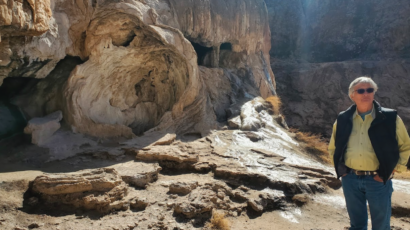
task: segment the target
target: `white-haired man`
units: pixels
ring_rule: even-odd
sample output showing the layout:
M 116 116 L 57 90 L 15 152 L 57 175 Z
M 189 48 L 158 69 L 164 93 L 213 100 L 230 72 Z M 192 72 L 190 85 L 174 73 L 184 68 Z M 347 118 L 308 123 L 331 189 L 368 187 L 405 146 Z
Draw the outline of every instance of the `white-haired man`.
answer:
M 349 87 L 349 96 L 355 104 L 339 114 L 333 127 L 333 131 L 329 146 L 329 153 L 333 160 L 336 172 L 338 178 L 342 177 L 342 184 L 351 225 L 350 230 L 367 230 L 368 219 L 366 202 L 368 202 L 370 211 L 373 230 L 390 230 L 392 183 L 391 178 L 395 171 L 401 172 L 407 170 L 406 166 L 410 153 L 410 138 L 402 121 L 395 110 L 381 107 L 374 99 L 374 95 L 378 88 L 375 82 L 370 77 L 359 77 L 352 82 Z

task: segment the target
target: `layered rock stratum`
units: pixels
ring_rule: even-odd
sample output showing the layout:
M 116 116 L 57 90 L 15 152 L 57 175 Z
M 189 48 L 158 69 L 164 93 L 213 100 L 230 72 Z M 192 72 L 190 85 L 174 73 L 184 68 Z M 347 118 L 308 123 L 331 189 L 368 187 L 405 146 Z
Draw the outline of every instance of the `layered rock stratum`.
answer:
M 409 102 L 409 83 L 410 26 L 407 13 L 410 9 L 410 3 L 402 1 L 327 1 L 286 1 L 266 0 L 272 34 L 271 64 L 278 84 L 278 93 L 281 97 L 284 105 L 284 111 L 288 124 L 303 130 L 319 133 L 330 136 L 332 126 L 339 112 L 344 110 L 352 104 L 347 95 L 348 87 L 351 81 L 360 76 L 370 76 L 380 86 L 375 98 L 384 106 L 396 109 L 409 128 L 410 123 L 408 110 Z

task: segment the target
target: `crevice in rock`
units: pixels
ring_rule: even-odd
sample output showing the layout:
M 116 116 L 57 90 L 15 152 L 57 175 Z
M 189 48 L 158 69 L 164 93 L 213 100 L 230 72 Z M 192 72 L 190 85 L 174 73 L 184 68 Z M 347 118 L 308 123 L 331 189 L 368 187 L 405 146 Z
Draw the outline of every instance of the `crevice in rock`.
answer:
M 232 51 L 232 44 L 228 42 L 226 43 L 222 43 L 220 47 L 221 52 L 223 50 L 227 50 Z
M 198 65 L 202 66 L 211 67 L 210 58 L 211 52 L 212 54 L 213 49 L 212 47 L 208 47 L 201 45 L 197 43 L 191 42 L 191 43 L 195 50 L 197 54 L 197 57 Z

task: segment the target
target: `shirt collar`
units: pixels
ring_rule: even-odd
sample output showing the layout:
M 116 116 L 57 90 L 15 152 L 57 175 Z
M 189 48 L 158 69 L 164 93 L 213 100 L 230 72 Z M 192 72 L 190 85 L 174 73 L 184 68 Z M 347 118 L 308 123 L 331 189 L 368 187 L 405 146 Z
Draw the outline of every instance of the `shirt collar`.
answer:
M 373 104 L 372 109 L 371 113 L 370 113 L 373 119 L 377 118 L 376 117 L 376 112 L 374 106 Z M 353 118 L 356 118 L 354 117 L 359 116 L 360 118 L 360 116 L 357 110 L 357 108 L 356 106 L 356 110 L 354 114 L 353 113 Z

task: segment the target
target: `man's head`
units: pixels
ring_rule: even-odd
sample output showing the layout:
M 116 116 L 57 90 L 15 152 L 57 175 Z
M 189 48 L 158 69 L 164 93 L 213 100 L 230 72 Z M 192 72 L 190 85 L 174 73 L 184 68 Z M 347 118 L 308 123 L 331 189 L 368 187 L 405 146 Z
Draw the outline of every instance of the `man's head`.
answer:
M 354 103 L 359 107 L 371 107 L 374 99 L 374 95 L 378 88 L 377 85 L 371 78 L 363 76 L 363 77 L 356 78 L 350 85 L 349 88 L 349 96 Z

